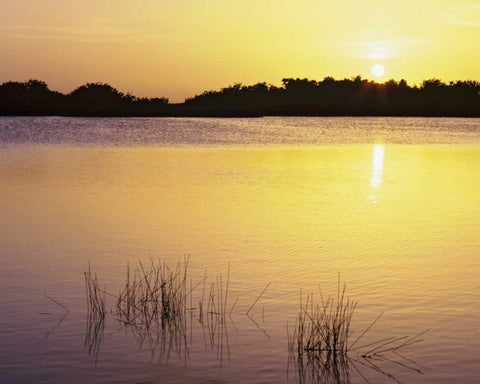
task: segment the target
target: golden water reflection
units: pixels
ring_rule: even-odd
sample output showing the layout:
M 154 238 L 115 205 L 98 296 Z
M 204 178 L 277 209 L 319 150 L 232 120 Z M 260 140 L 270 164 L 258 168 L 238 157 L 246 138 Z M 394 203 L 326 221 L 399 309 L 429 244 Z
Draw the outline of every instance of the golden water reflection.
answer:
M 191 254 L 193 285 L 203 277 L 207 267 L 210 277 L 225 273 L 230 262 L 229 307 L 239 298 L 232 316 L 240 332 L 229 329 L 233 363 L 224 370 L 238 382 L 253 382 L 268 369 L 274 382 L 285 382 L 284 369 L 277 363 L 285 358 L 285 326 L 288 316 L 298 314 L 298 292 L 317 292 L 319 283 L 334 292 L 339 271 L 360 306 L 355 316 L 355 331 L 365 329 L 382 310 L 386 314 L 375 327 L 374 337 L 380 339 L 433 328 L 426 341 L 408 356 L 434 368 L 423 381 L 401 370 L 402 382 L 433 383 L 462 365 L 464 380 L 451 382 L 471 383 L 480 373 L 480 365 L 471 358 L 478 355 L 477 331 L 480 318 L 478 309 L 480 261 L 478 257 L 480 214 L 480 148 L 476 146 L 416 146 L 374 145 L 268 148 L 57 148 L 41 147 L 0 150 L 0 216 L 1 272 L 0 287 L 4 301 L 3 329 L 33 329 L 31 323 L 42 325 L 43 317 L 31 314 L 44 311 L 44 292 L 69 304 L 69 324 L 85 325 L 83 271 L 91 260 L 103 283 L 113 291 L 128 262 L 153 256 L 174 263 L 184 254 Z M 29 361 L 30 354 L 75 362 L 75 344 L 59 357 L 57 348 L 46 351 L 43 339 L 36 343 L 32 333 L 10 333 L 2 360 L 12 355 L 17 361 Z M 122 351 L 114 342 L 103 350 L 109 374 L 121 371 Z M 269 282 L 272 282 L 253 315 L 270 338 L 257 328 L 244 314 Z M 192 351 L 190 364 L 216 377 L 216 367 L 204 365 L 202 344 L 199 352 Z M 375 194 L 376 205 L 364 197 Z M 171 380 L 173 371 L 165 369 Z
M 373 148 L 372 153 L 371 176 L 370 180 L 371 190 L 368 196 L 368 201 L 371 203 L 378 203 L 378 190 L 382 183 L 383 178 L 384 166 L 384 154 L 385 150 L 383 145 L 376 144 Z
M 373 147 L 372 172 L 371 183 L 372 187 L 377 188 L 381 185 L 382 181 L 384 164 L 384 147 L 381 145 L 376 145 Z

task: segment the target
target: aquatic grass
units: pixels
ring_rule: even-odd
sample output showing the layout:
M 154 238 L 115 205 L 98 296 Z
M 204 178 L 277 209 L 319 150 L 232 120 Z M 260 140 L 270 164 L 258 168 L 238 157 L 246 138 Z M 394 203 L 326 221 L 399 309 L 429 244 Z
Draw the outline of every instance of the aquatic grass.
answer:
M 44 296 L 56 304 L 60 307 L 65 311 L 63 315 L 53 327 L 46 333 L 44 337 L 49 337 L 62 323 L 68 315 L 70 311 L 66 306 L 59 301 L 45 294 L 44 295 Z
M 146 264 L 140 262 L 133 271 L 128 263 L 125 282 L 119 291 L 114 308 L 112 312 L 118 321 L 130 330 L 141 347 L 147 340 L 150 350 L 159 350 L 163 353 L 175 350 L 185 358 L 188 354 L 188 335 L 190 329 L 190 340 L 194 313 L 198 313 L 198 321 L 207 336 L 204 341 L 212 347 L 217 346 L 219 356 L 222 357 L 223 339 L 228 339 L 225 322 L 227 311 L 230 270 L 230 263 L 228 266 L 227 279 L 225 284 L 222 276 L 217 276 L 208 289 L 206 270 L 204 276 L 195 286 L 188 275 L 189 257 L 185 256 L 172 268 L 166 263 L 152 259 Z M 198 308 L 193 307 L 193 298 L 195 289 L 203 284 L 202 294 L 198 302 Z
M 137 268 L 132 272 L 128 263 L 126 280 L 116 299 L 115 309 L 111 312 L 115 314 L 117 320 L 129 328 L 141 348 L 147 340 L 149 347 L 153 350 L 159 349 L 163 351 L 174 349 L 181 353 L 186 351 L 187 303 L 187 276 L 190 257 L 186 256 L 179 260 L 173 269 L 158 260 L 150 259 L 150 263 L 145 265 L 140 261 Z
M 266 291 L 270 286 L 271 284 L 271 282 L 269 282 L 259 295 L 257 297 L 250 307 L 249 308 L 245 314 L 250 317 L 249 314 L 251 311 L 255 306 Z
M 314 304 L 314 295 L 310 294 L 306 296 L 306 303 L 303 304 L 302 293 L 300 299 L 300 309 L 297 319 L 297 324 L 291 340 L 290 347 L 296 346 L 297 354 L 309 353 L 341 355 L 347 353 L 349 349 L 350 325 L 355 310 L 357 306 L 357 302 L 350 299 L 346 294 L 346 284 L 340 291 L 340 281 L 338 284 L 338 293 L 336 298 L 331 296 L 325 298 L 320 288 L 321 304 Z
M 100 288 L 97 276 L 96 274 L 92 274 L 91 269 L 89 263 L 88 270 L 84 272 L 85 284 L 86 288 L 87 304 L 87 317 L 103 321 L 105 319 L 106 311 L 106 298 L 105 291 Z
M 357 301 L 351 299 L 346 293 L 346 283 L 341 284 L 339 275 L 336 296 L 324 296 L 322 291 L 319 287 L 320 303 L 316 304 L 313 293 L 305 296 L 300 291 L 300 307 L 293 332 L 291 333 L 287 322 L 287 332 L 289 359 L 297 369 L 299 382 L 344 383 L 350 383 L 350 365 L 367 382 L 369 382 L 359 367 L 367 368 L 392 380 L 397 381 L 395 377 L 378 366 L 379 362 L 391 362 L 422 374 L 415 362 L 403 356 L 400 352 L 410 346 L 423 341 L 422 337 L 428 330 L 423 331 L 413 336 L 388 337 L 364 344 L 359 343 L 382 316 L 382 312 L 351 342 L 351 326 L 353 316 L 357 307 Z
M 106 292 L 100 288 L 99 282 L 96 274 L 92 274 L 89 263 L 88 268 L 84 273 L 87 301 L 87 324 L 84 344 L 88 347 L 89 354 L 95 356 L 95 364 L 97 363 L 99 351 L 105 327 L 106 307 Z
M 225 350 L 230 355 L 227 322 L 227 314 L 235 328 L 231 315 L 239 299 L 229 305 L 230 267 L 229 263 L 226 282 L 221 274 L 207 280 L 207 271 L 195 285 L 189 275 L 189 256 L 184 256 L 172 268 L 166 263 L 152 259 L 147 263 L 140 261 L 134 269 L 127 263 L 126 278 L 116 296 L 100 288 L 97 276 L 91 272 L 90 265 L 84 274 L 87 294 L 87 329 L 85 341 L 90 354 L 94 353 L 97 361 L 103 334 L 106 313 L 106 294 L 115 297 L 115 304 L 110 313 L 133 335 L 141 349 L 148 347 L 154 357 L 157 353 L 160 361 L 165 355 L 168 359 L 174 352 L 186 363 L 193 340 L 193 319 L 202 327 L 205 349 L 215 351 L 222 366 Z M 363 376 L 362 369 L 370 369 L 383 375 L 385 371 L 379 366 L 378 362 L 391 362 L 421 372 L 410 365 L 411 361 L 401 355 L 400 351 L 421 341 L 422 332 L 412 337 L 390 337 L 372 342 L 360 342 L 381 317 L 382 313 L 352 341 L 352 321 L 358 302 L 348 297 L 346 283 L 341 283 L 339 275 L 336 295 L 325 296 L 319 287 L 319 298 L 300 292 L 300 306 L 292 333 L 287 324 L 288 356 L 297 368 L 300 382 L 349 383 L 350 366 Z M 250 315 L 272 283 L 268 283 L 249 305 L 245 315 L 269 338 L 268 333 L 260 327 Z M 201 295 L 194 291 L 201 286 Z M 198 302 L 198 307 L 194 308 L 193 302 Z
M 118 319 L 126 325 L 136 325 L 143 324 L 147 327 L 157 321 L 162 327 L 182 321 L 186 311 L 188 257 L 184 257 L 183 264 L 180 260 L 174 269 L 170 269 L 168 265 L 152 258 L 148 267 L 139 262 L 139 267 L 132 273 L 128 264 L 126 282 L 124 288 L 120 290 L 116 304 L 116 314 Z

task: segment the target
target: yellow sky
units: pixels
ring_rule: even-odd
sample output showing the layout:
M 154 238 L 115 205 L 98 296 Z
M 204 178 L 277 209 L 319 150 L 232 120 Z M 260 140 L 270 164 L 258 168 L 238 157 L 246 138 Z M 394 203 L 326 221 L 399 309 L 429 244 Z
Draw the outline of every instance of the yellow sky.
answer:
M 356 76 L 372 78 L 371 67 L 377 63 L 385 65 L 385 74 L 375 80 L 399 79 L 404 78 L 411 83 L 418 83 L 427 78 L 436 77 L 446 81 L 461 79 L 480 80 L 480 1 L 456 0 L 289 0 L 182 0 L 0 0 L 0 82 L 36 78 L 46 81 L 52 89 L 68 92 L 84 82 L 107 82 L 122 91 L 141 96 L 164 96 L 175 102 L 209 89 L 216 89 L 237 82 L 248 84 L 263 81 L 279 85 L 283 77 L 306 77 L 317 80 L 329 75 L 338 78 Z

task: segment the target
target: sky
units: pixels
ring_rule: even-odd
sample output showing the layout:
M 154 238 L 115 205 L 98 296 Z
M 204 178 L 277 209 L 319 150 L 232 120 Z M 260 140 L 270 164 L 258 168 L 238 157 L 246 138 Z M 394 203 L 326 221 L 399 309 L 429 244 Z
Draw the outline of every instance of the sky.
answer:
M 338 78 L 350 78 L 358 75 L 381 82 L 391 79 L 406 79 L 409 84 L 420 84 L 424 79 L 439 78 L 445 81 L 470 79 L 480 81 L 480 1 L 462 0 L 243 0 L 239 1 L 227 0 L 0 0 L 0 83 L 8 80 L 23 81 L 33 78 L 45 81 L 51 89 L 68 92 L 87 82 L 106 82 L 123 92 L 146 97 L 165 96 L 172 102 L 180 102 L 204 91 L 218 89 L 235 83 L 252 84 L 264 81 L 278 86 L 284 77 L 299 77 L 320 80 L 327 76 Z M 372 68 L 375 64 L 383 66 L 384 74 L 374 76 Z

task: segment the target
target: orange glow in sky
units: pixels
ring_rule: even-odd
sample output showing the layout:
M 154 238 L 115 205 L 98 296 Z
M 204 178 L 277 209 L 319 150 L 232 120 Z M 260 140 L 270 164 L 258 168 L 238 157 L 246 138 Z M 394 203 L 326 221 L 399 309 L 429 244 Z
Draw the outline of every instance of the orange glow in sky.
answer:
M 411 84 L 434 77 L 444 80 L 480 79 L 480 2 L 463 0 L 408 0 L 402 1 L 378 0 L 366 1 L 300 0 L 294 1 L 250 0 L 239 1 L 225 0 L 144 0 L 140 1 L 120 0 L 73 1 L 57 0 L 1 0 L 0 5 L 0 51 L 2 55 L 0 82 L 36 78 L 46 81 L 52 89 L 68 92 L 84 82 L 107 82 L 122 91 L 141 96 L 164 96 L 175 102 L 209 89 L 216 89 L 238 82 L 248 84 L 263 81 L 278 85 L 283 77 L 306 77 L 319 80 L 326 76 L 341 78 L 359 75 L 381 81 L 404 78 Z M 371 75 L 374 64 L 382 65 L 386 71 L 381 75 Z

